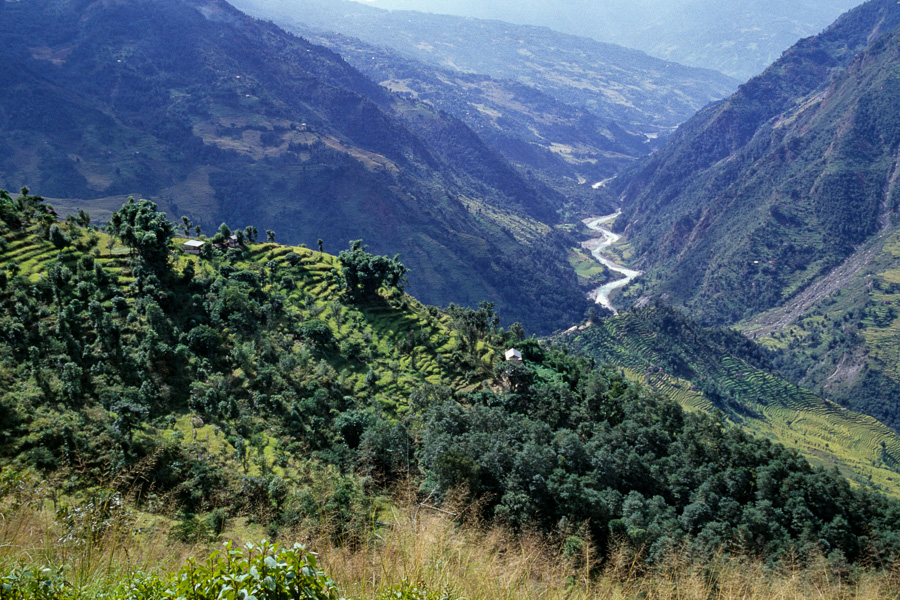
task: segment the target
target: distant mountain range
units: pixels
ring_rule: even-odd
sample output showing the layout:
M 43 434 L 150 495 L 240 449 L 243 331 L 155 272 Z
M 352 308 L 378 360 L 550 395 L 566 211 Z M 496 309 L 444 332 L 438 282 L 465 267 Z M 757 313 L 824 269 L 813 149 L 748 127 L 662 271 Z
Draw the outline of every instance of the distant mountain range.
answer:
M 548 26 L 556 30 L 642 50 L 650 55 L 688 65 L 715 69 L 744 81 L 761 72 L 787 48 L 801 38 L 817 34 L 841 14 L 860 3 L 856 0 L 794 0 L 790 2 L 771 0 L 747 0 L 739 3 L 710 0 L 607 0 L 600 2 L 585 0 L 570 0 L 563 11 L 558 5 L 537 0 L 493 0 L 487 3 L 469 0 L 367 0 L 369 5 L 385 9 L 408 9 Z
M 64 209 L 86 208 L 102 219 L 129 194 L 155 199 L 175 219 L 184 213 L 210 233 L 222 222 L 274 230 L 279 241 L 314 244 L 320 239 L 334 252 L 362 237 L 374 252 L 399 253 L 416 274 L 412 291 L 428 303 L 495 301 L 506 319 L 522 321 L 538 332 L 564 326 L 583 312 L 585 304 L 565 257 L 566 242 L 547 226 L 565 199 L 544 185 L 526 180 L 461 121 L 420 102 L 390 94 L 330 51 L 250 18 L 218 0 L 99 2 L 88 0 L 40 0 L 0 5 L 0 20 L 17 25 L 0 33 L 0 186 L 13 189 L 26 184 Z
M 711 101 L 720 99 L 735 89 L 738 81 L 711 70 L 692 68 L 653 58 L 641 52 L 587 38 L 563 34 L 547 28 L 423 13 L 381 10 L 346 0 L 235 0 L 235 5 L 253 15 L 270 19 L 283 26 L 337 33 L 354 37 L 373 45 L 393 49 L 407 58 L 460 73 L 486 75 L 495 79 L 506 79 L 530 86 L 563 102 L 589 111 L 634 133 L 654 135 L 669 131 Z
M 305 38 L 333 49 L 371 79 L 400 95 L 427 103 L 460 119 L 473 129 L 484 142 L 529 177 L 535 177 L 566 196 L 567 205 L 578 211 L 589 211 L 598 198 L 589 185 L 609 178 L 652 151 L 659 141 L 642 134 L 630 133 L 614 121 L 597 116 L 587 109 L 562 102 L 550 95 L 527 85 L 508 80 L 439 67 L 404 57 L 398 52 L 337 34 L 323 34 L 296 28 Z M 605 212 L 608 206 L 596 209 Z

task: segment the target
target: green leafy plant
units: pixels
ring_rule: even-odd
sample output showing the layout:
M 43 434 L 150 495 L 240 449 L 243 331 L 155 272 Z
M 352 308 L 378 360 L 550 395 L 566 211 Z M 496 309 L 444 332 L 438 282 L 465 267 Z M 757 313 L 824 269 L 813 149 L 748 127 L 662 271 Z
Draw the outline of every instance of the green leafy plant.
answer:
M 192 559 L 161 588 L 151 585 L 146 581 L 137 581 L 138 590 L 129 584 L 116 592 L 116 598 L 136 597 L 149 599 L 162 598 L 183 598 L 187 600 L 240 599 L 293 600 L 302 598 L 308 600 L 336 600 L 338 596 L 333 581 L 316 568 L 316 555 L 297 543 L 290 549 L 282 549 L 276 544 L 271 544 L 264 540 L 258 545 L 247 543 L 243 550 L 234 548 L 230 542 L 225 544 L 224 551 L 212 555 L 202 564 L 196 564 Z M 139 596 L 140 592 L 148 595 Z

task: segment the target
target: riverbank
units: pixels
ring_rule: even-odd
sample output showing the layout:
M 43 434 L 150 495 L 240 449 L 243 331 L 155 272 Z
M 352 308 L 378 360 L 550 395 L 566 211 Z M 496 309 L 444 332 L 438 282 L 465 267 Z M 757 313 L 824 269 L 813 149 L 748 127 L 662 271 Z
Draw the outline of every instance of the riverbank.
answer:
M 626 286 L 643 272 L 624 267 L 606 258 L 603 254 L 606 249 L 620 240 L 621 236 L 604 227 L 605 223 L 610 223 L 620 216 L 621 210 L 609 215 L 584 219 L 583 223 L 590 229 L 599 233 L 601 237 L 588 240 L 582 243 L 582 247 L 590 251 L 593 257 L 611 271 L 621 274 L 622 277 L 603 285 L 591 292 L 591 296 L 595 298 L 595 302 L 614 313 L 619 313 L 610 301 L 610 296 L 613 291 Z

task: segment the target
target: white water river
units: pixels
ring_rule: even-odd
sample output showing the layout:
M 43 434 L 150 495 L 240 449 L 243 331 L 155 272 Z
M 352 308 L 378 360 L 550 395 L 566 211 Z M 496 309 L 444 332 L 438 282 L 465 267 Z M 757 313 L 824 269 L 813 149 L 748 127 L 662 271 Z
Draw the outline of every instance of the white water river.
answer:
M 593 255 L 596 260 L 612 271 L 622 274 L 624 277 L 608 283 L 591 293 L 596 295 L 596 303 L 617 314 L 617 311 L 610 302 L 609 297 L 612 291 L 626 286 L 643 272 L 625 268 L 611 261 L 603 256 L 604 250 L 622 238 L 602 225 L 614 220 L 620 215 L 620 210 L 613 214 L 595 218 L 591 218 L 584 221 L 587 227 L 600 233 L 602 237 L 585 242 L 585 247 L 591 249 Z

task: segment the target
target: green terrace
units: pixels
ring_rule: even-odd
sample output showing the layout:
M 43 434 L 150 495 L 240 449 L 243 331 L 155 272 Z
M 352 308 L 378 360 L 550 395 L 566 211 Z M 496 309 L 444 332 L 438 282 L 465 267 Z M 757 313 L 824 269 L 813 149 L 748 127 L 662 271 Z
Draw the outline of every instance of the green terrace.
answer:
M 659 316 L 647 311 L 635 311 L 593 326 L 568 343 L 592 356 L 600 363 L 606 363 L 623 368 L 627 377 L 679 402 L 688 411 L 721 411 L 732 421 L 749 431 L 799 451 L 814 464 L 836 468 L 853 481 L 900 497 L 900 436 L 874 418 L 846 409 L 811 392 L 794 385 L 741 357 L 741 351 L 717 345 L 704 338 L 701 329 L 695 325 L 689 330 L 679 322 L 680 335 L 672 335 Z

